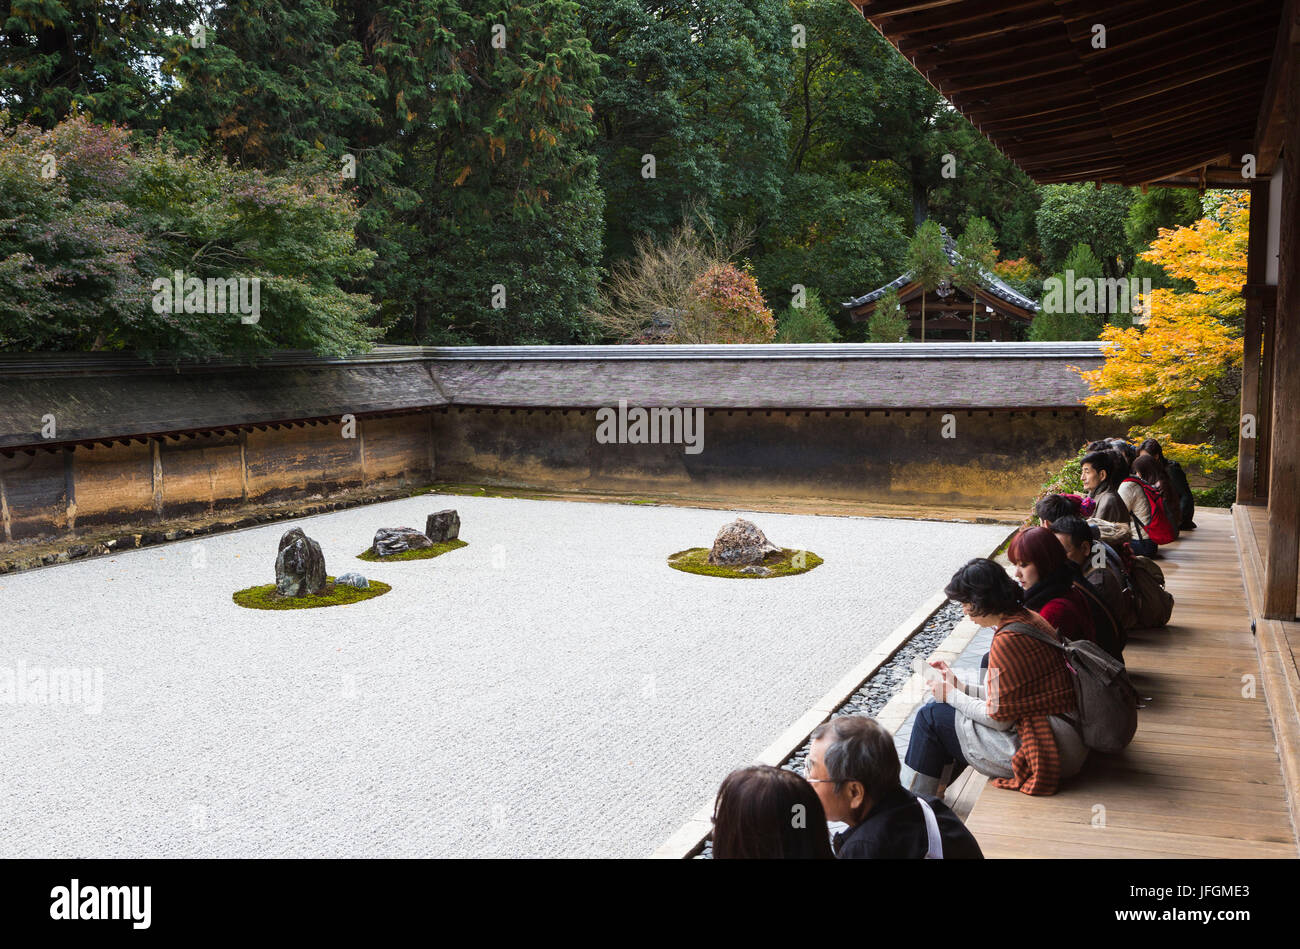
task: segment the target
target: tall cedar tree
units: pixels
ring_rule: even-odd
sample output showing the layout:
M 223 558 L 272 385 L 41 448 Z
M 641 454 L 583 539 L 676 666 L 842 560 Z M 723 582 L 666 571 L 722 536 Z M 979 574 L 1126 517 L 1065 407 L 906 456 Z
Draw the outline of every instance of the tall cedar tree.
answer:
M 181 83 L 168 114 L 183 141 L 217 145 L 228 158 L 274 168 L 313 158 L 339 176 L 347 174 L 361 204 L 360 238 L 379 258 L 375 269 L 361 285 L 380 302 L 391 337 L 426 342 L 573 342 L 591 335 L 580 315 L 593 298 L 599 275 L 602 197 L 595 186 L 595 162 L 584 150 L 592 135 L 590 87 L 597 73 L 596 59 L 577 24 L 578 4 L 561 0 L 535 0 L 503 8 L 483 0 L 306 0 L 292 4 L 233 0 L 217 10 L 206 50 L 178 45 L 168 67 Z
M 978 306 L 978 292 L 982 285 L 985 274 L 991 273 L 998 257 L 993 229 L 987 220 L 978 217 L 970 220 L 956 244 L 958 263 L 955 269 L 954 282 L 972 296 L 971 325 L 971 341 L 975 343 Z
M 936 289 L 943 280 L 951 279 L 953 272 L 952 265 L 945 251 L 945 244 L 940 225 L 932 220 L 927 220 L 917 230 L 908 248 L 906 263 L 913 279 L 920 282 L 922 290 L 921 323 L 921 343 L 926 340 L 926 295 Z
M 598 133 L 593 145 L 607 199 L 607 252 L 610 259 L 628 258 L 638 235 L 664 236 L 678 224 L 684 209 L 704 206 L 723 228 L 748 219 L 762 230 L 783 189 L 788 123 L 780 107 L 792 60 L 791 19 L 786 0 L 727 0 L 644 3 L 639 0 L 593 0 L 583 5 L 582 22 L 603 62 L 594 100 Z

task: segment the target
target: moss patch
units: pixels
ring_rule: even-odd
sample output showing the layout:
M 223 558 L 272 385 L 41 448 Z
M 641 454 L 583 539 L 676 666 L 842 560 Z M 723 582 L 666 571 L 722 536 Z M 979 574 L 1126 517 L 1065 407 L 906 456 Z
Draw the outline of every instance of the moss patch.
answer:
M 822 558 L 811 552 L 786 548 L 766 556 L 761 564 L 774 572 L 768 576 L 740 572 L 742 568 L 709 564 L 707 560 L 710 549 L 701 547 L 684 550 L 669 556 L 668 565 L 673 568 L 685 572 L 709 576 L 744 579 L 761 579 L 795 575 L 807 572 L 824 562 Z
M 358 589 L 352 586 L 335 584 L 333 577 L 328 577 L 324 592 L 318 596 L 298 597 L 286 597 L 277 593 L 275 583 L 252 587 L 234 593 L 232 598 L 235 603 L 246 608 L 268 610 L 306 609 L 355 603 L 383 595 L 392 589 L 390 585 L 369 578 L 369 589 Z
M 380 556 L 371 548 L 358 555 L 358 559 L 369 562 L 387 562 L 429 559 L 469 545 L 461 539 L 454 539 L 448 541 L 437 543 L 428 548 L 409 550 L 388 556 Z

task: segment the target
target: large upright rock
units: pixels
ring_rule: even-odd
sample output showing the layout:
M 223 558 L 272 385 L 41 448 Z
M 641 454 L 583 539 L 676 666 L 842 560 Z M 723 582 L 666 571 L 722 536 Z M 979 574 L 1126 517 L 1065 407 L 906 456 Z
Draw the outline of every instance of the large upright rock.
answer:
M 378 556 L 385 557 L 411 550 L 425 549 L 433 546 L 433 542 L 425 535 L 412 528 L 405 527 L 381 528 L 376 532 L 373 542 L 373 549 Z
M 306 536 L 300 528 L 293 528 L 285 533 L 280 540 L 276 561 L 276 589 L 281 595 L 298 597 L 318 595 L 324 590 L 326 583 L 326 569 L 322 551 L 318 543 Z
M 708 563 L 716 565 L 733 566 L 759 564 L 767 554 L 780 551 L 780 548 L 770 542 L 756 525 L 745 519 L 739 518 L 723 526 L 717 535 L 708 557 Z
M 434 543 L 440 543 L 458 538 L 461 523 L 457 511 L 453 509 L 446 509 L 427 516 L 425 535 Z

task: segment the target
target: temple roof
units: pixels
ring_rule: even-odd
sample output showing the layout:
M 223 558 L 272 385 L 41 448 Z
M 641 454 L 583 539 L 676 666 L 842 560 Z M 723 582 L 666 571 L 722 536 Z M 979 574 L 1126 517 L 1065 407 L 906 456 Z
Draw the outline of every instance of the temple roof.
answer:
M 991 272 L 981 269 L 980 274 L 982 288 L 991 295 L 1021 309 L 1036 313 L 1039 309 L 1038 303 L 1016 291 Z M 906 271 L 892 281 L 868 293 L 841 304 L 846 310 L 873 303 L 891 289 L 900 290 L 912 282 L 913 278 L 910 271 Z M 961 259 L 956 250 L 956 244 L 945 228 L 941 227 L 946 254 L 953 265 L 957 266 Z

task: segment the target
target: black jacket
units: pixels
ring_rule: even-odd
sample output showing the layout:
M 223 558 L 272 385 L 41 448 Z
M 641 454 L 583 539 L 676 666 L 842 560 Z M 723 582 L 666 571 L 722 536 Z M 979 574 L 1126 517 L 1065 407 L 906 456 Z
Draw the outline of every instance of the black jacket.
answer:
M 1113 616 L 1108 608 L 1086 577 L 1081 567 L 1073 561 L 1068 561 L 1068 566 L 1074 579 L 1073 585 L 1084 597 L 1088 604 L 1093 623 L 1095 642 L 1113 657 L 1122 661 L 1122 651 L 1126 641 L 1126 634 L 1117 617 Z
M 862 823 L 834 837 L 836 856 L 843 859 L 923 859 L 928 851 L 928 839 L 923 813 L 914 793 L 900 786 L 895 792 L 876 802 Z M 942 841 L 945 859 L 982 859 L 983 855 L 976 841 L 959 818 L 939 798 L 926 795 L 925 799 L 934 812 Z
M 1176 493 L 1179 497 L 1181 518 L 1180 529 L 1189 529 L 1193 523 L 1195 504 L 1193 496 L 1185 474 L 1180 464 L 1175 461 L 1166 461 L 1165 465 Z

